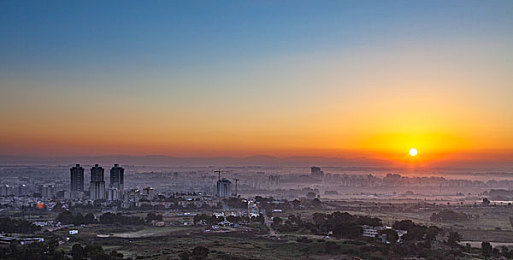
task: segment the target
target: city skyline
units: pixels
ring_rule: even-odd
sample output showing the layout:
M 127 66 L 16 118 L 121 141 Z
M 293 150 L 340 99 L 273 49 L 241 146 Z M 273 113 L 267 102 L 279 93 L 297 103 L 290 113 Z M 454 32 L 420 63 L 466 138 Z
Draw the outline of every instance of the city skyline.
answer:
M 414 5 L 404 1 L 329 1 L 313 2 L 229 1 L 224 4 L 163 2 L 145 6 L 130 2 L 118 6 L 115 2 L 96 4 L 57 2 L 51 3 L 33 2 L 29 5 L 7 2 L 1 3 L 0 68 L 0 154 L 25 156 L 164 155 L 176 157 L 241 157 L 267 155 L 279 157 L 312 156 L 335 158 L 368 158 L 406 165 L 412 164 L 434 165 L 441 161 L 450 165 L 451 161 L 511 162 L 513 157 L 513 62 L 513 16 L 513 4 L 508 1 L 417 1 Z M 411 147 L 419 150 L 415 160 L 407 155 Z

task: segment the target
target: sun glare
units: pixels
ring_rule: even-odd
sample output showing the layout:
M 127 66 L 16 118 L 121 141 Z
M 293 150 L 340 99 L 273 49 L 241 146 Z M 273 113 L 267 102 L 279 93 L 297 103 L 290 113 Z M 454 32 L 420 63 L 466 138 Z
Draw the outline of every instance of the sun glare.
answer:
M 416 148 L 411 148 L 409 151 L 410 156 L 414 157 L 415 156 L 416 156 L 418 152 Z

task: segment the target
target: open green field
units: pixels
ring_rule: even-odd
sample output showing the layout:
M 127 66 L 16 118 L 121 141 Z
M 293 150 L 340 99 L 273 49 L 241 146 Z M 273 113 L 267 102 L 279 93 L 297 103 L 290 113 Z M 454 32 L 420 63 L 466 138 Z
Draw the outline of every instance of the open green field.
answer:
M 267 232 L 232 232 L 226 233 L 202 232 L 206 228 L 201 226 L 181 227 L 123 227 L 111 226 L 107 227 L 92 226 L 79 228 L 79 234 L 75 236 L 66 235 L 65 231 L 59 231 L 61 235 L 70 237 L 69 241 L 61 246 L 68 251 L 74 243 L 88 244 L 93 242 L 101 244 L 106 251 L 116 250 L 122 253 L 127 257 L 140 257 L 155 259 L 179 259 L 179 254 L 185 250 L 189 250 L 200 245 L 211 249 L 211 257 L 223 259 L 229 256 L 239 259 L 294 259 L 314 255 L 322 256 L 326 254 L 325 241 L 313 239 L 311 243 L 301 243 L 296 241 L 297 236 L 283 236 L 273 239 L 266 237 Z M 344 244 L 343 239 L 335 242 L 341 245 L 340 253 L 351 253 L 355 246 Z M 99 237 L 95 234 L 110 234 L 110 237 Z

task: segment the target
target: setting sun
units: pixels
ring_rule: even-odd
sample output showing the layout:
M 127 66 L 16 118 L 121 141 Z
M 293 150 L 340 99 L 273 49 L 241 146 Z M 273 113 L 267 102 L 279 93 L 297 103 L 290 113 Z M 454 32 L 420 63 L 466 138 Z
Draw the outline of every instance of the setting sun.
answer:
M 416 156 L 418 152 L 416 148 L 411 148 L 409 151 L 410 156 L 414 157 L 415 156 Z

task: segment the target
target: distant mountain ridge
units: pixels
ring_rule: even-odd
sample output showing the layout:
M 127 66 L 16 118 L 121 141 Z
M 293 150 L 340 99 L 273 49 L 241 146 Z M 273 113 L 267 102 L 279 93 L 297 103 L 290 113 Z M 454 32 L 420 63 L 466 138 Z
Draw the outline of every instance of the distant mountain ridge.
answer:
M 143 155 L 139 156 L 131 155 L 110 155 L 88 156 L 29 156 L 7 155 L 0 155 L 0 164 L 5 165 L 55 165 L 81 163 L 84 164 L 91 164 L 95 163 L 106 164 L 118 163 L 127 165 L 170 166 L 274 166 L 310 166 L 314 165 L 333 166 L 378 167 L 388 167 L 393 166 L 388 161 L 366 158 L 341 158 L 306 156 L 284 157 L 278 157 L 267 155 L 258 155 L 242 157 L 177 157 L 162 155 Z
M 153 166 L 265 166 L 280 166 L 309 167 L 315 165 L 326 167 L 350 167 L 363 168 L 367 167 L 376 168 L 401 168 L 409 166 L 396 162 L 366 157 L 336 157 L 302 156 L 279 157 L 268 155 L 257 155 L 242 157 L 176 157 L 164 155 L 108 155 L 86 156 L 32 156 L 10 155 L 0 155 L 0 165 L 71 165 L 76 163 L 85 164 L 93 164 L 98 163 L 104 165 L 109 165 L 115 163 L 126 165 Z M 462 161 L 443 161 L 430 163 L 429 168 L 435 168 L 442 167 L 499 169 L 501 170 L 513 171 L 513 159 L 502 161 L 478 161 L 474 160 Z M 417 165 L 418 169 L 423 166 Z

